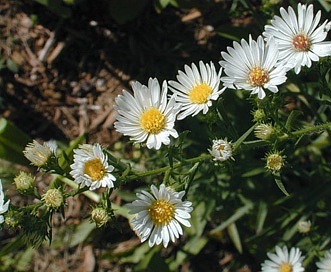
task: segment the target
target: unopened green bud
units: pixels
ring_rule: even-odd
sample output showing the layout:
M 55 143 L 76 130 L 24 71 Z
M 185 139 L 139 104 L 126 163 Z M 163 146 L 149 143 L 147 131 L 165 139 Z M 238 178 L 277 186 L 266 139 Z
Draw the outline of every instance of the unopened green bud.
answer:
M 97 207 L 93 209 L 91 215 L 91 220 L 95 223 L 97 227 L 100 227 L 104 225 L 108 222 L 110 218 L 108 213 L 107 210 L 104 209 L 100 207 Z
M 23 193 L 26 193 L 33 192 L 34 185 L 34 181 L 35 181 L 34 177 L 31 173 L 27 173 L 22 171 L 14 178 L 14 182 L 17 190 Z
M 266 120 L 266 115 L 263 109 L 259 109 L 255 110 L 253 113 L 252 111 L 253 119 L 254 121 L 258 122 L 262 122 Z
M 63 196 L 62 192 L 58 189 L 49 189 L 42 197 L 42 199 L 45 203 L 46 206 L 51 208 L 56 209 L 60 207 L 63 203 Z
M 18 212 L 14 210 L 9 210 L 6 214 L 4 219 L 4 223 L 7 228 L 10 229 L 14 229 L 18 227 L 20 223 L 21 219 L 21 214 Z

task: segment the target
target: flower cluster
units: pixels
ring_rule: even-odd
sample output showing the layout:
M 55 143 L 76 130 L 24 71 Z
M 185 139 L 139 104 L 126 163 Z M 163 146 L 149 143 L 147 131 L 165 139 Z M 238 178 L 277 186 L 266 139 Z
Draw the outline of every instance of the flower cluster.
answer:
M 132 92 L 125 90 L 116 98 L 114 108 L 117 113 L 114 128 L 135 143 L 144 145 L 161 153 L 163 148 L 170 154 L 172 139 L 181 138 L 175 124 L 186 118 L 192 118 L 210 113 L 222 115 L 217 107 L 213 108 L 220 101 L 223 93 L 230 90 L 244 90 L 257 97 L 257 104 L 274 97 L 282 90 L 280 86 L 286 82 L 290 71 L 299 74 L 304 66 L 308 68 L 321 57 L 331 56 L 331 43 L 324 41 L 330 28 L 330 23 L 326 21 L 320 25 L 321 11 L 314 15 L 313 5 L 298 4 L 296 13 L 292 7 L 280 9 L 280 16 L 275 16 L 270 25 L 266 25 L 262 34 L 255 40 L 250 34 L 247 40 L 236 41 L 223 52 L 217 68 L 212 61 L 205 63 L 201 61 L 184 66 L 183 70 L 179 70 L 175 80 L 164 80 L 161 85 L 157 78 L 149 78 L 147 86 L 136 81 L 132 83 Z M 152 175 L 163 173 L 165 177 L 159 186 L 149 185 L 150 191 L 142 190 L 136 193 L 136 199 L 126 205 L 130 225 L 142 242 L 148 241 L 150 247 L 163 244 L 164 248 L 184 235 L 183 227 L 191 227 L 190 219 L 194 204 L 186 199 L 197 168 L 202 160 L 210 160 L 212 170 L 220 164 L 226 165 L 225 161 L 233 163 L 236 152 L 248 150 L 249 147 L 237 148 L 252 132 L 258 140 L 251 142 L 253 149 L 259 144 L 264 147 L 273 144 L 272 149 L 264 158 L 266 162 L 264 170 L 269 171 L 269 175 L 278 178 L 276 181 L 282 189 L 280 174 L 286 164 L 286 157 L 277 144 L 281 141 L 279 135 L 285 139 L 295 134 L 290 132 L 290 121 L 280 130 L 277 121 L 267 117 L 268 110 L 258 109 L 253 114 L 255 124 L 241 137 L 235 133 L 219 138 L 214 136 L 210 147 L 204 147 L 207 154 L 187 161 L 191 164 L 196 163 L 187 173 L 191 176 L 187 179 L 181 179 L 178 183 L 170 177 L 174 168 L 183 166 L 184 162 L 176 157 L 169 159 L 171 166 L 162 168 L 160 172 L 155 171 Z M 42 207 L 45 216 L 40 221 L 45 222 L 44 218 L 50 219 L 53 213 L 62 210 L 66 203 L 66 198 L 81 193 L 96 194 L 101 190 L 102 196 L 96 195 L 98 204 L 93 209 L 90 217 L 97 227 L 106 226 L 113 218 L 113 213 L 110 195 L 128 180 L 135 180 L 145 176 L 116 158 L 98 143 L 92 144 L 78 144 L 70 150 L 71 154 L 61 153 L 54 141 L 40 143 L 35 140 L 27 145 L 23 153 L 31 164 L 49 173 L 61 174 L 68 184 L 75 188 L 74 192 L 66 193 L 66 187 L 55 183 L 42 193 L 36 192 L 35 176 L 22 172 L 13 180 L 18 191 L 27 194 L 35 194 L 38 203 L 34 204 L 34 210 Z M 275 246 L 275 253 L 266 253 L 269 259 L 262 263 L 262 271 L 275 272 L 304 272 L 302 251 L 295 247 L 290 248 Z M 331 251 L 328 251 L 316 264 L 319 272 L 331 271 Z M 5 221 L 3 214 L 8 211 L 10 201 L 5 202 L 0 179 L 0 224 Z M 301 221 L 296 225 L 299 233 L 303 235 L 310 235 L 312 222 L 308 221 Z M 8 225 L 14 226 L 18 224 L 14 215 L 8 221 Z M 261 223 L 269 211 L 261 211 Z M 295 132 L 299 137 L 312 131 Z M 242 175 L 259 175 L 252 171 Z M 186 190 L 177 192 L 174 188 L 180 187 Z M 227 220 L 233 227 L 236 220 Z M 250 188 L 254 188 L 254 182 L 250 182 Z M 265 206 L 261 200 L 261 210 Z M 232 197 L 226 193 L 221 196 Z M 218 182 L 215 174 L 215 184 Z M 242 196 L 246 203 L 246 196 Z

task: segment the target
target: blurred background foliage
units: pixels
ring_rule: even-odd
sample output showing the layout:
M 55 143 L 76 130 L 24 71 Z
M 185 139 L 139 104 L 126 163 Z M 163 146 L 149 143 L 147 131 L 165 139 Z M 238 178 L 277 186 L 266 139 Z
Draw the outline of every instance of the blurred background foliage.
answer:
M 173 171 L 166 176 L 149 177 L 122 185 L 114 194 L 114 211 L 118 221 L 98 230 L 87 218 L 89 207 L 94 203 L 86 198 L 80 199 L 79 212 L 84 213 L 61 225 L 61 216 L 55 216 L 53 242 L 38 249 L 26 246 L 19 233 L 2 230 L 0 237 L 0 271 L 40 271 L 60 271 L 55 261 L 42 256 L 47 250 L 58 251 L 67 264 L 63 271 L 79 269 L 80 258 L 71 257 L 82 253 L 82 248 L 93 249 L 84 255 L 83 263 L 88 271 L 258 271 L 268 252 L 276 245 L 296 246 L 302 250 L 306 258 L 307 271 L 315 271 L 314 263 L 324 250 L 330 249 L 331 167 L 330 129 L 248 149 L 244 143 L 234 155 L 235 160 L 223 164 L 203 163 L 189 165 Z M 255 38 L 262 33 L 264 27 L 274 15 L 279 13 L 279 6 L 296 6 L 298 1 L 190 0 L 34 0 L 34 5 L 29 1 L 20 1 L 23 8 L 27 9 L 34 24 L 44 24 L 54 28 L 60 25 L 75 39 L 71 44 L 79 44 L 81 50 L 67 49 L 66 56 L 85 56 L 91 71 L 96 68 L 92 49 L 102 50 L 106 60 L 132 78 L 146 84 L 148 77 L 156 77 L 160 80 L 173 79 L 182 66 L 199 60 L 219 62 L 220 52 L 250 34 Z M 176 161 L 196 156 L 207 151 L 212 139 L 225 137 L 234 142 L 251 127 L 254 121 L 251 113 L 258 109 L 265 111 L 267 121 L 276 125 L 284 133 L 290 133 L 299 129 L 322 124 L 330 121 L 331 86 L 330 81 L 330 59 L 325 59 L 310 69 L 304 69 L 300 75 L 289 74 L 287 83 L 282 86 L 279 95 L 261 102 L 247 97 L 242 91 L 227 90 L 221 99 L 207 115 L 186 119 L 176 125 L 183 134 L 173 145 L 173 149 L 151 152 L 135 146 L 123 139 L 110 146 L 112 154 L 140 169 L 158 168 L 169 164 L 169 158 Z M 178 190 L 188 190 L 187 198 L 193 203 L 192 228 L 185 229 L 185 236 L 166 249 L 159 247 L 149 248 L 146 243 L 141 245 L 128 226 L 126 209 L 122 205 L 133 200 L 136 193 L 148 184 L 160 183 L 164 179 Z M 0 150 L 2 159 L 0 172 L 5 188 L 11 188 L 12 178 L 18 170 L 16 164 L 27 166 L 20 152 L 31 137 L 46 137 L 51 135 L 32 132 L 1 118 L 0 127 Z M 275 176 L 265 170 L 265 155 L 276 148 L 283 153 L 287 162 L 281 174 L 281 179 L 290 196 L 285 196 L 275 183 Z M 23 68 L 9 56 L 1 52 L 0 68 L 3 86 L 9 75 L 22 72 Z M 72 74 L 80 69 L 77 63 L 62 58 L 53 64 L 61 74 Z M 315 11 L 322 10 L 322 19 L 331 18 L 331 0 L 301 1 L 314 4 Z M 313 223 L 310 233 L 304 235 L 298 232 L 297 222 L 308 219 Z M 58 138 L 59 144 L 71 150 L 87 137 L 77 140 Z M 10 100 L 2 87 L 0 95 L 2 108 L 6 108 Z M 82 28 L 94 41 L 80 37 Z M 245 141 L 256 141 L 252 133 Z M 198 26 L 205 31 L 203 35 L 195 30 Z M 34 200 L 16 200 L 17 204 Z M 129 89 L 129 80 L 122 82 Z M 9 191 L 9 196 L 20 198 L 13 193 Z M 96 262 L 93 267 L 91 260 Z

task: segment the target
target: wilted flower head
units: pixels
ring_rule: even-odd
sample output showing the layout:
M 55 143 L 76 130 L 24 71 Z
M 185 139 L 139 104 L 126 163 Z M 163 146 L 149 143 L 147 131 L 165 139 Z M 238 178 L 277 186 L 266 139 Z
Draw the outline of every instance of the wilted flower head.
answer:
M 0 180 L 0 223 L 1 225 L 4 221 L 4 217 L 3 214 L 7 212 L 9 207 L 10 200 L 8 200 L 5 204 L 4 201 L 4 194 L 2 184 L 1 178 Z
M 323 258 L 320 259 L 319 262 L 316 263 L 316 265 L 319 269 L 318 268 L 317 272 L 330 272 L 331 270 L 331 250 L 330 250 L 326 252 Z
M 55 209 L 60 208 L 64 201 L 63 197 L 63 193 L 58 189 L 54 188 L 55 189 L 50 189 L 45 192 L 42 197 L 42 199 L 47 207 Z
M 276 246 L 275 248 L 276 254 L 272 253 L 267 253 L 268 256 L 270 260 L 265 260 L 263 264 L 262 265 L 262 271 L 269 272 L 302 272 L 305 270 L 302 266 L 302 262 L 304 258 L 304 257 L 301 256 L 301 252 L 298 248 L 294 248 L 292 247 L 289 252 L 286 246 L 285 246 L 281 249 L 280 247 Z
M 34 186 L 34 182 L 35 180 L 34 176 L 30 173 L 27 173 L 22 171 L 14 178 L 14 182 L 16 186 L 17 190 L 23 193 L 26 193 L 32 190 Z
M 213 140 L 213 143 L 212 148 L 210 151 L 208 148 L 209 153 L 214 157 L 213 160 L 216 161 L 224 161 L 230 159 L 230 158 L 233 159 L 232 154 L 232 147 L 230 143 L 226 140 L 220 139 L 216 140 Z
M 299 232 L 304 234 L 308 233 L 311 229 L 311 221 L 309 220 L 307 221 L 299 221 L 297 224 L 297 228 Z
M 281 170 L 285 163 L 285 156 L 282 155 L 278 152 L 272 152 L 274 153 L 269 153 L 266 158 L 266 167 L 270 172 L 275 173 L 279 172 Z
M 56 149 L 54 149 L 54 145 L 46 142 L 43 144 L 41 144 L 35 140 L 33 140 L 33 142 L 28 144 L 23 152 L 25 157 L 34 165 L 38 167 L 42 167 L 46 165 L 50 160 L 53 154 L 54 155 L 55 155 Z
M 287 11 L 281 6 L 280 11 L 281 17 L 275 16 L 270 25 L 266 25 L 264 35 L 268 41 L 272 39 L 277 43 L 279 51 L 280 51 L 279 56 L 281 63 L 288 63 L 295 71 L 298 74 L 303 66 L 311 67 L 312 61 L 318 61 L 319 57 L 323 57 L 331 55 L 331 42 L 324 41 L 327 36 L 329 29 L 329 25 L 327 21 L 321 24 L 319 24 L 321 17 L 321 11 L 318 11 L 315 17 L 314 16 L 313 5 L 304 5 L 299 3 L 297 8 L 298 12 L 297 15 L 291 6 Z
M 101 227 L 105 225 L 109 220 L 110 218 L 107 210 L 101 207 L 97 207 L 93 209 L 91 213 L 91 220 L 95 223 L 97 227 Z
M 87 186 L 90 190 L 94 190 L 101 187 L 106 187 L 111 188 L 115 187 L 113 182 L 117 179 L 110 173 L 114 170 L 113 166 L 108 164 L 108 156 L 102 150 L 100 144 L 96 144 L 92 145 L 88 144 L 84 144 L 78 147 L 80 148 L 74 149 L 74 163 L 70 166 L 72 170 L 70 173 L 73 177 L 75 182 L 83 187 Z
M 262 140 L 267 140 L 271 138 L 274 135 L 275 131 L 274 127 L 270 124 L 260 124 L 256 126 L 254 130 L 254 135 L 258 138 Z
M 129 214 L 135 214 L 135 217 L 131 219 L 131 224 L 133 225 L 133 229 L 143 242 L 149 238 L 149 245 L 151 248 L 154 244 L 159 245 L 162 241 L 165 248 L 170 241 L 175 242 L 176 238 L 177 238 L 184 233 L 180 224 L 182 224 L 187 227 L 192 226 L 188 220 L 191 217 L 190 212 L 194 209 L 191 207 L 192 203 L 188 201 L 181 201 L 186 191 L 176 192 L 162 184 L 158 190 L 153 184 L 151 187 L 152 194 L 145 191 L 136 194 L 139 199 L 127 205 L 129 209 Z

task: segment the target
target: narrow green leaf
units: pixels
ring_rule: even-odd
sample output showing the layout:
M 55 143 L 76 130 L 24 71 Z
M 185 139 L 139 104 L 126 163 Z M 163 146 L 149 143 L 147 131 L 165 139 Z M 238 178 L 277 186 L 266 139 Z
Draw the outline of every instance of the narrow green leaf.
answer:
M 227 228 L 228 233 L 237 250 L 241 253 L 243 252 L 242 247 L 241 241 L 238 230 L 235 223 L 231 223 Z
M 265 202 L 261 201 L 259 203 L 257 215 L 256 226 L 256 234 L 259 234 L 262 230 L 267 216 L 268 210 L 267 204 Z
M 287 196 L 291 196 L 290 195 L 287 191 L 282 181 L 281 180 L 280 176 L 276 175 L 275 176 L 274 175 L 276 184 L 281 191 Z
M 14 125 L 8 121 L 4 118 L 0 118 L 0 158 L 16 163 L 27 166 L 29 165 L 29 161 L 24 157 L 23 152 L 24 149 L 27 144 L 32 141 L 30 137 Z
M 246 138 L 250 135 L 257 125 L 258 124 L 255 124 L 247 130 L 233 145 L 233 150 L 235 151 Z
M 214 234 L 223 230 L 236 221 L 240 218 L 244 216 L 253 206 L 251 203 L 249 203 L 244 206 L 238 209 L 234 214 L 221 224 L 215 228 L 211 231 L 210 230 L 210 234 Z
M 70 8 L 63 5 L 62 0 L 33 0 L 36 2 L 45 6 L 51 11 L 55 13 L 57 15 L 63 18 L 69 18 L 72 14 L 71 10 Z

